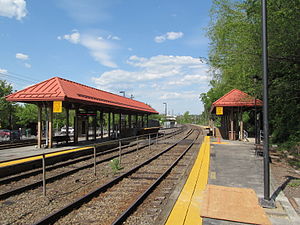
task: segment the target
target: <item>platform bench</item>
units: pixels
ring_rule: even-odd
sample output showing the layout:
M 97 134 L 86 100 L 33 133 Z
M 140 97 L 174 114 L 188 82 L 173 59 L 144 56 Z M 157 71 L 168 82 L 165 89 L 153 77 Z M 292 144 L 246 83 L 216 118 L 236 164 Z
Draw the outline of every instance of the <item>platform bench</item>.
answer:
M 65 142 L 70 141 L 70 137 L 68 136 L 54 136 L 53 138 L 54 139 L 52 140 L 58 144 L 60 142 Z

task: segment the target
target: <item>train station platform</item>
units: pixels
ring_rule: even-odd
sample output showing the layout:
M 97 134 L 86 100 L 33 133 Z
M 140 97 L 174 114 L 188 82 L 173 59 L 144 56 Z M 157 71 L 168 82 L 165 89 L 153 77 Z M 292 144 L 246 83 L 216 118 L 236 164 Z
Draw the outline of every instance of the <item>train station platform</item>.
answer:
M 272 209 L 264 209 L 258 204 L 258 199 L 263 197 L 263 157 L 255 155 L 254 143 L 247 142 L 220 140 L 213 138 L 205 137 L 205 140 L 201 147 L 193 167 L 165 223 L 167 225 L 202 225 L 227 225 L 250 224 L 296 225 L 300 223 L 300 218 L 283 193 L 273 194 L 279 188 L 274 185 L 271 176 L 271 188 L 270 192 L 272 196 L 276 196 L 275 200 L 276 208 Z

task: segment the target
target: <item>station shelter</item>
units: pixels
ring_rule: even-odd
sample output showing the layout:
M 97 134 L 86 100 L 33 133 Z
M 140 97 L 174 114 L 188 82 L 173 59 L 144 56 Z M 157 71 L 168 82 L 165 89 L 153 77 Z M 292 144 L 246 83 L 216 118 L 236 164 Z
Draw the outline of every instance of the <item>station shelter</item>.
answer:
M 88 141 L 90 136 L 94 140 L 96 140 L 97 130 L 97 124 L 100 124 L 100 135 L 102 140 L 104 133 L 103 128 L 105 123 L 107 126 L 107 134 L 108 138 L 131 136 L 137 133 L 137 130 L 144 127 L 148 127 L 148 116 L 152 114 L 159 114 L 152 107 L 142 102 L 104 91 L 78 83 L 58 77 L 54 77 L 47 80 L 31 86 L 6 96 L 6 100 L 10 101 L 28 103 L 34 104 L 38 106 L 38 115 L 37 134 L 38 148 L 42 147 L 42 140 L 43 132 L 46 137 L 47 145 L 50 149 L 53 145 L 53 141 L 55 138 L 53 130 L 53 113 L 61 113 L 64 109 L 66 116 L 66 135 L 64 136 L 67 143 L 71 140 L 69 136 L 70 114 L 70 110 L 74 110 L 74 132 L 72 137 L 74 143 L 78 143 L 78 137 L 83 133 Z M 118 117 L 119 121 L 115 121 L 115 115 L 119 115 Z M 107 121 L 104 121 L 104 114 L 106 114 Z M 92 134 L 89 133 L 92 127 Z
M 255 110 L 255 135 L 257 138 L 257 130 L 258 116 L 257 112 L 262 110 L 261 109 L 263 102 L 256 98 L 249 95 L 244 92 L 237 89 L 233 89 L 217 100 L 213 103 L 210 112 L 213 118 L 216 116 L 221 118 L 221 126 L 219 130 L 221 135 L 224 139 L 235 140 L 239 139 L 244 141 L 245 136 L 244 127 L 242 117 L 243 112 L 251 110 Z M 213 128 L 215 126 L 212 119 L 210 123 Z M 214 130 L 213 134 L 215 137 L 215 129 Z

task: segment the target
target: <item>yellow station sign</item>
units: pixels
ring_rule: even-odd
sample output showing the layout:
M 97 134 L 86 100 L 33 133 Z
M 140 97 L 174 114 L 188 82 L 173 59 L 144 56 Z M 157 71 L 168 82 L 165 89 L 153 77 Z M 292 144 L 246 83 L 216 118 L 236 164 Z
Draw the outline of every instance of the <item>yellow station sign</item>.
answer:
M 61 113 L 62 111 L 62 101 L 53 101 L 53 112 L 56 113 Z
M 223 115 L 223 107 L 216 107 L 216 115 Z

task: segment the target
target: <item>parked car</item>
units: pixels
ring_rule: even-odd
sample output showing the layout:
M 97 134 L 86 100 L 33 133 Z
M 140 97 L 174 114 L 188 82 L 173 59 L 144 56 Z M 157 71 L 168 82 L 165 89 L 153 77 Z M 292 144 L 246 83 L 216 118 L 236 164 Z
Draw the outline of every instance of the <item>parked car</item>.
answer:
M 0 137 L 5 138 L 10 136 L 10 131 L 7 129 L 1 129 L 0 132 Z
M 61 133 L 64 134 L 66 133 L 66 126 L 65 126 L 61 128 Z M 74 132 L 74 128 L 73 127 L 69 127 L 69 134 L 73 134 Z
M 12 130 L 11 133 L 11 140 L 20 140 L 21 138 L 21 134 L 19 130 Z

